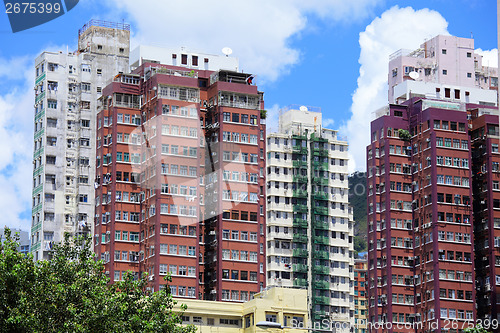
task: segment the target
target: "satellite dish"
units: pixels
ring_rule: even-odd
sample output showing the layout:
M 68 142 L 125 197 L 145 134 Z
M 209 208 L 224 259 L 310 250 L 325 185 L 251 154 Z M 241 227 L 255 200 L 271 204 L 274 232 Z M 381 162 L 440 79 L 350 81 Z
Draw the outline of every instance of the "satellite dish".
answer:
M 222 49 L 222 53 L 226 55 L 226 57 L 227 57 L 233 53 L 231 52 L 233 52 L 231 48 L 227 47 L 225 47 Z
M 309 110 L 308 109 L 306 106 L 305 106 L 300 106 L 299 110 L 304 112 Z
M 415 80 L 419 78 L 419 73 L 415 71 L 413 71 L 409 73 L 410 79 L 411 77 L 414 81 Z

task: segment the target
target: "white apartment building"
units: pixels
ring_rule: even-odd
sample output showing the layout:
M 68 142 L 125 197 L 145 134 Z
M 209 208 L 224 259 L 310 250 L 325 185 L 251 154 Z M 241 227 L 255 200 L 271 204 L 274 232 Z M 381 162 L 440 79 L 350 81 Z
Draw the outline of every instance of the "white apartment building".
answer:
M 495 105 L 498 86 L 498 69 L 485 62 L 480 54 L 475 53 L 474 46 L 474 39 L 451 36 L 438 35 L 431 39 L 426 41 L 416 50 L 399 50 L 392 54 L 389 59 L 388 92 L 389 103 L 395 103 L 399 104 L 412 97 L 422 97 L 468 103 L 488 105 Z
M 353 251 L 354 225 L 352 211 L 348 202 L 348 142 L 339 139 L 337 131 L 322 128 L 322 115 L 319 108 L 291 106 L 281 111 L 278 133 L 268 133 L 267 140 L 267 261 L 268 286 L 293 286 L 307 288 L 312 323 L 320 322 L 325 319 L 346 325 L 339 331 L 348 331 L 354 322 Z
M 96 102 L 101 95 L 101 91 L 117 73 L 128 73 L 130 25 L 92 20 L 79 30 L 78 43 L 78 51 L 70 53 L 56 52 L 44 52 L 35 59 L 36 70 L 34 116 L 35 129 L 34 138 L 32 207 L 31 248 L 35 260 L 50 259 L 53 243 L 64 240 L 64 232 L 72 235 L 93 233 L 95 204 L 94 200 L 96 123 Z

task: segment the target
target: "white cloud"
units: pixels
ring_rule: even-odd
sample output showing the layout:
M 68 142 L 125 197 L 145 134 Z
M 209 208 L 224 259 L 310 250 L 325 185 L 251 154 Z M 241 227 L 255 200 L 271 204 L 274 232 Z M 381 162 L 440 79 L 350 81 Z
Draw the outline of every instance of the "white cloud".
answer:
M 440 34 L 448 34 L 446 20 L 437 12 L 429 9 L 415 10 L 411 7 L 401 8 L 394 6 L 372 21 L 359 36 L 359 42 L 361 50 L 359 60 L 360 65 L 359 76 L 357 80 L 357 88 L 353 95 L 353 102 L 351 108 L 352 116 L 341 129 L 342 133 L 348 136 L 353 160 L 350 164 L 351 171 L 358 170 L 364 170 L 366 165 L 365 147 L 369 143 L 370 131 L 370 123 L 373 119 L 372 112 L 388 103 L 388 97 L 387 84 L 389 55 L 399 49 L 416 49 L 425 40 Z
M 31 199 L 33 166 L 32 162 L 33 154 L 33 111 L 34 97 L 33 86 L 35 78 L 34 60 L 41 52 L 18 57 L 6 58 L 0 56 L 0 76 L 6 84 L 0 84 L 0 135 L 0 186 L 0 209 L 3 213 L 3 219 L 0 223 L 0 229 L 5 225 L 14 228 L 19 228 L 29 231 L 31 224 Z M 55 52 L 61 51 L 66 52 L 68 48 L 66 45 L 58 45 L 48 44 L 43 50 Z
M 325 118 L 323 119 L 322 120 L 322 126 L 325 128 L 332 128 L 332 127 L 335 123 L 334 119 L 330 118 Z
M 483 50 L 479 48 L 475 50 L 475 53 L 479 54 L 483 56 L 482 62 L 483 66 L 496 67 L 498 67 L 498 49 L 487 50 Z
M 225 0 L 213 1 L 196 0 L 176 1 L 159 1 L 114 0 L 113 12 L 116 16 L 116 9 L 124 11 L 130 21 L 134 23 L 132 45 L 145 44 L 164 46 L 184 46 L 188 49 L 220 54 L 223 47 L 228 46 L 233 49 L 233 56 L 239 57 L 241 69 L 258 75 L 259 84 L 277 79 L 279 75 L 286 73 L 300 58 L 300 51 L 290 46 L 290 38 L 297 35 L 305 29 L 309 15 L 320 18 L 327 22 L 347 22 L 366 17 L 377 4 L 384 0 L 358 0 L 354 1 L 328 0 L 305 1 L 301 0 L 278 0 L 268 1 L 264 0 L 242 1 Z
M 267 133 L 277 132 L 279 129 L 279 113 L 281 108 L 278 104 L 274 104 L 271 108 L 267 108 L 266 129 Z
M 0 140 L 3 144 L 0 147 L 0 195 L 0 209 L 3 213 L 3 219 L 0 223 L 0 227 L 6 226 L 30 230 L 30 219 L 28 218 L 31 202 L 33 138 L 33 101 L 34 97 L 32 86 L 34 81 L 33 66 L 33 57 L 26 56 L 24 57 L 8 59 L 0 58 L 0 77 L 10 78 L 9 90 L 4 94 L 0 96 Z

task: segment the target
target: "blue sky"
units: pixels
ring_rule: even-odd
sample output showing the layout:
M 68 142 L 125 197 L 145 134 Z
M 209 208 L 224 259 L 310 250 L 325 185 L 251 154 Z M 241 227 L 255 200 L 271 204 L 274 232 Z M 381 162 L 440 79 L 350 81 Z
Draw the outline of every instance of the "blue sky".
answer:
M 219 0 L 215 1 L 197 0 L 170 1 L 134 0 L 81 0 L 74 9 L 57 19 L 24 32 L 12 34 L 6 13 L 0 13 L 0 181 L 0 209 L 4 214 L 4 224 L 28 230 L 30 225 L 33 98 L 33 58 L 43 50 L 73 51 L 76 46 L 78 29 L 92 18 L 131 23 L 132 47 L 139 44 L 150 44 L 160 46 L 184 46 L 191 50 L 219 53 L 223 46 L 231 47 L 243 70 L 257 74 L 257 84 L 265 93 L 265 101 L 270 114 L 269 127 L 276 126 L 278 109 L 289 104 L 301 104 L 322 107 L 325 126 L 339 130 L 350 142 L 352 155 L 351 170 L 364 169 L 364 148 L 367 143 L 371 112 L 385 103 L 387 99 L 386 77 L 388 55 L 400 48 L 416 48 L 426 39 L 442 32 L 467 38 L 473 34 L 476 47 L 485 51 L 497 48 L 496 17 L 496 0 L 433 0 L 405 1 L 383 0 L 255 0 L 249 1 Z M 495 51 L 483 53 L 490 63 L 496 66 Z

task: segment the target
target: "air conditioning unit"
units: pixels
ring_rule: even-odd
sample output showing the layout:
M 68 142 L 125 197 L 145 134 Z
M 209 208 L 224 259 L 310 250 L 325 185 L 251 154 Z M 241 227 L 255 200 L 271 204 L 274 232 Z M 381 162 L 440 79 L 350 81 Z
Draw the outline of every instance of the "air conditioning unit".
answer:
M 327 316 L 330 316 L 330 312 L 325 312 L 326 317 Z
M 149 281 L 153 281 L 154 277 L 153 275 L 148 277 Z
M 216 294 L 217 291 L 214 289 L 213 291 L 212 289 L 210 293 L 212 294 Z

